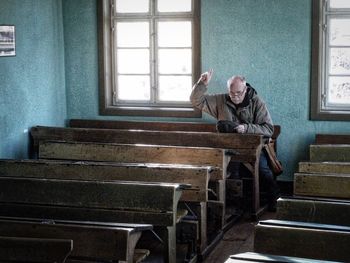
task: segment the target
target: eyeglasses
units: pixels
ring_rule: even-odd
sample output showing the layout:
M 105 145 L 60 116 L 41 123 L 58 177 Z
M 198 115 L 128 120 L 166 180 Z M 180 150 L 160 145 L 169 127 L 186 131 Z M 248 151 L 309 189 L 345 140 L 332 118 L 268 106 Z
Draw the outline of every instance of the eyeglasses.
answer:
M 243 90 L 238 92 L 229 92 L 230 96 L 233 97 L 241 97 L 244 93 L 246 90 L 246 85 Z

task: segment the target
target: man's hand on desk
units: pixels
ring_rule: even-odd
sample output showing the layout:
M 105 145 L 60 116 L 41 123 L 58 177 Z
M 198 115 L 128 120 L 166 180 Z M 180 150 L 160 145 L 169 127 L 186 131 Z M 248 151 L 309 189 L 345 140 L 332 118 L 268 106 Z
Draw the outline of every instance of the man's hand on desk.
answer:
M 235 129 L 237 133 L 245 133 L 246 131 L 246 125 L 245 124 L 242 124 L 238 125 Z

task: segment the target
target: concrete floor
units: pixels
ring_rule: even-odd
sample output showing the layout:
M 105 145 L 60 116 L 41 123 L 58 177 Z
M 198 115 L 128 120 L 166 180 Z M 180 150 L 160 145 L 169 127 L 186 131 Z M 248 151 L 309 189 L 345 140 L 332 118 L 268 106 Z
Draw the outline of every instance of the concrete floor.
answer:
M 225 233 L 223 238 L 215 248 L 209 255 L 208 257 L 204 259 L 203 263 L 222 263 L 226 261 L 229 257 L 231 255 L 239 253 L 253 251 L 254 237 L 254 227 L 257 222 L 253 222 L 247 219 L 243 218 L 230 229 Z M 260 220 L 271 219 L 275 219 L 275 213 L 265 212 L 262 216 Z

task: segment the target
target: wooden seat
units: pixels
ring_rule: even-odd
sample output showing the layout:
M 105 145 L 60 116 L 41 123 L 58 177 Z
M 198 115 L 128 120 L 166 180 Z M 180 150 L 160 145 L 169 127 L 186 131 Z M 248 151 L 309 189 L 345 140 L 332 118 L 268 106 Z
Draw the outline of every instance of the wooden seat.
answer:
M 329 260 L 345 262 L 349 262 L 350 256 L 347 249 L 350 247 L 350 227 L 334 225 L 310 223 L 280 220 L 265 220 L 258 223 L 255 228 L 254 251 L 260 253 L 272 254 L 315 259 L 322 260 Z
M 214 166 L 221 168 L 221 175 L 216 182 L 216 195 L 219 201 L 211 204 L 219 206 L 212 211 L 221 212 L 220 231 L 215 231 L 218 235 L 222 234 L 222 229 L 226 229 L 225 212 L 225 182 L 227 165 L 230 159 L 245 163 L 252 172 L 253 176 L 252 207 L 252 217 L 256 218 L 262 213 L 264 208 L 259 205 L 259 183 L 257 167 L 262 146 L 262 136 L 254 134 L 221 134 L 212 131 L 208 132 L 181 131 L 145 130 L 134 128 L 129 130 L 123 129 L 79 128 L 65 128 L 36 126 L 31 129 L 31 133 L 37 153 L 47 145 L 73 146 L 69 149 L 82 149 L 74 150 L 76 154 L 75 160 L 85 159 L 99 161 L 138 162 L 151 162 L 172 163 L 177 162 L 183 164 Z M 64 155 L 50 157 L 53 151 L 47 150 L 44 156 L 43 152 L 38 155 L 42 158 L 67 158 L 69 151 L 65 150 L 61 151 Z M 206 244 L 205 234 L 202 230 L 206 228 L 206 219 L 201 216 L 205 220 L 201 220 L 201 244 Z M 200 215 L 206 214 L 206 205 L 200 204 Z M 201 245 L 202 250 L 206 245 Z M 98 148 L 99 154 L 95 154 Z M 81 153 L 86 156 L 83 159 Z
M 348 226 L 350 227 L 350 200 L 348 201 L 344 200 L 340 201 L 335 200 L 303 198 L 279 198 L 277 204 L 277 213 L 276 218 L 280 220 L 296 221 L 325 224 L 330 224 Z
M 0 236 L 0 262 L 31 262 L 60 263 L 64 263 L 66 259 L 71 252 L 73 248 L 73 244 L 72 240 L 68 239 L 64 239 L 32 238 L 27 238 L 22 236 L 18 237 L 10 236 Z M 13 235 L 14 233 L 10 234 Z
M 134 182 L 110 181 L 93 181 L 73 180 L 9 177 L 0 177 L 0 190 L 2 194 L 0 197 L 0 216 L 25 217 L 43 219 L 85 221 L 109 223 L 127 223 L 150 224 L 160 227 L 163 231 L 162 237 L 165 242 L 166 260 L 170 262 L 176 262 L 175 241 L 175 230 L 177 210 L 177 205 L 181 195 L 181 185 L 177 184 L 157 184 Z
M 318 145 L 314 144 L 316 145 L 310 145 L 310 161 L 315 162 L 323 162 L 327 161 L 332 162 L 350 162 L 350 144 L 326 144 Z
M 225 263 L 241 263 L 248 262 L 246 263 L 253 262 L 264 262 L 268 263 L 269 262 L 290 263 L 318 263 L 321 261 L 311 259 L 304 258 L 290 257 L 279 255 L 266 254 L 251 252 L 246 252 L 244 253 L 243 253 L 232 255 L 229 258 Z M 322 261 L 324 263 L 335 263 L 337 262 L 331 261 Z
M 253 206 L 252 213 L 255 218 L 262 212 L 259 202 L 259 184 L 257 167 L 262 146 L 262 136 L 254 134 L 224 134 L 213 132 L 200 132 L 168 131 L 146 130 L 101 129 L 83 128 L 64 128 L 36 126 L 31 129 L 31 133 L 34 143 L 34 147 L 37 152 L 40 141 L 55 141 L 78 142 L 84 142 L 107 143 L 160 145 L 167 146 L 194 147 L 198 147 L 222 149 L 229 150 L 225 153 L 230 155 L 229 158 L 238 161 L 245 162 L 253 173 Z M 226 164 L 225 168 L 222 173 L 226 173 Z
M 350 135 L 348 134 L 316 134 L 315 139 L 315 144 L 350 144 Z
M 108 261 L 112 260 L 117 261 L 133 262 L 134 252 L 135 246 L 141 235 L 142 231 L 152 229 L 152 225 L 133 225 L 129 227 L 106 223 L 102 224 L 85 222 L 57 220 L 43 221 L 38 219 L 16 218 L 0 217 L 0 235 L 8 237 L 17 236 L 28 238 L 65 239 L 73 241 L 72 251 L 69 257 L 77 259 L 91 259 L 104 261 Z M 58 253 L 50 251 L 49 253 Z M 39 253 L 44 254 L 41 251 Z
M 208 199 L 208 182 L 211 177 L 217 178 L 221 172 L 214 167 L 206 166 L 151 163 L 126 163 L 104 162 L 77 161 L 63 160 L 39 160 L 35 159 L 19 160 L 0 159 L 0 176 L 36 177 L 43 178 L 69 179 L 102 181 L 107 180 L 153 182 L 179 183 L 188 185 L 189 187 L 184 189 L 180 200 L 196 202 L 206 202 Z M 66 159 L 71 155 L 67 152 Z
M 183 193 L 180 200 L 187 202 L 200 202 L 201 204 L 197 216 L 200 223 L 200 234 L 199 247 L 206 247 L 206 232 L 207 226 L 206 215 L 207 211 L 205 203 L 208 202 L 208 182 L 210 177 L 218 178 L 221 173 L 218 168 L 206 166 L 182 165 L 178 165 L 147 163 L 140 164 L 134 163 L 94 162 L 79 161 L 45 160 L 8 160 L 4 159 L 0 161 L 0 175 L 5 176 L 35 177 L 44 178 L 71 179 L 82 180 L 80 179 L 100 181 L 107 180 L 138 181 L 151 182 L 182 183 L 191 185 L 187 188 L 183 189 Z
M 294 173 L 294 195 L 299 196 L 309 196 L 329 198 L 350 199 L 350 174 L 325 174 L 303 173 Z
M 350 174 L 350 162 L 331 162 L 325 161 L 327 162 L 299 162 L 299 166 L 298 171 L 300 173 L 318 173 L 323 174 L 321 173 L 328 174 Z

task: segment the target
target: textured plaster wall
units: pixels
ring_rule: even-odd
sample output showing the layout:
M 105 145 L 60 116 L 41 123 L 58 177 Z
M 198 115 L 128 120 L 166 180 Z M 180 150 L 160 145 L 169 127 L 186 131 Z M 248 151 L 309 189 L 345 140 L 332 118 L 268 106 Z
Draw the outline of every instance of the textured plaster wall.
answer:
M 10 24 L 16 26 L 16 57 L 0 57 L 0 158 L 28 158 L 28 131 L 32 125 L 63 125 L 66 117 L 66 102 L 64 74 L 63 40 L 62 21 L 62 11 L 61 0 L 0 0 L 0 24 Z
M 67 96 L 68 114 L 69 118 L 77 117 L 86 118 L 95 118 L 98 114 L 98 60 L 97 17 L 96 0 L 62 0 L 63 10 L 64 37 L 65 55 L 65 72 L 67 87 Z

